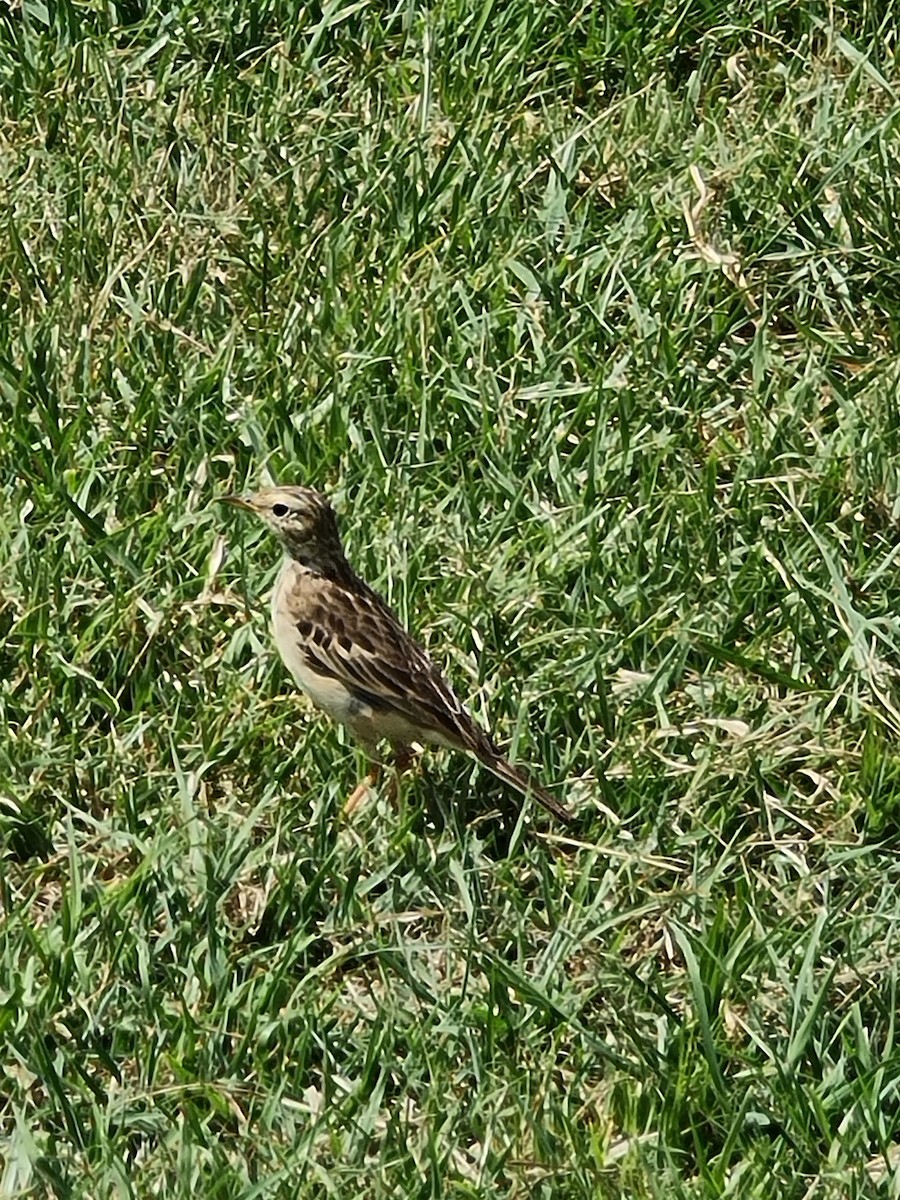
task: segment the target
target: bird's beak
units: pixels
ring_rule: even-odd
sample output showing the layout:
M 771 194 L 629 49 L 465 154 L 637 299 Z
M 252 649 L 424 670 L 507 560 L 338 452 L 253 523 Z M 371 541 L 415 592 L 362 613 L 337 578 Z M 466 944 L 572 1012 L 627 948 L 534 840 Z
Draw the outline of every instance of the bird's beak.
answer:
M 231 494 L 219 498 L 219 501 L 236 507 L 248 510 L 253 511 L 253 505 L 250 498 L 236 494 Z

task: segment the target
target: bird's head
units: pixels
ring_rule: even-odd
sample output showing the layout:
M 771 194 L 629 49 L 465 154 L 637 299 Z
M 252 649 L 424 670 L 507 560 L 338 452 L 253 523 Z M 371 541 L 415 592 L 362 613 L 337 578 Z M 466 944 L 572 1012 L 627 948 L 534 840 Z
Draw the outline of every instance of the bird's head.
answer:
M 316 562 L 343 555 L 335 515 L 327 498 L 313 489 L 301 486 L 262 488 L 258 492 L 222 497 L 224 502 L 253 513 L 279 537 L 287 553 L 299 560 Z

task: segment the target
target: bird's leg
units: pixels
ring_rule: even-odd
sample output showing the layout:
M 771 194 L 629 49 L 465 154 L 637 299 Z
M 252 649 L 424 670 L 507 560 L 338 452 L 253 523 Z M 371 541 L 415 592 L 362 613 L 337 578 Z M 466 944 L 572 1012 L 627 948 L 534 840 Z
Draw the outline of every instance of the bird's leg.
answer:
M 368 773 L 359 783 L 344 803 L 343 812 L 345 816 L 352 817 L 361 806 L 367 801 L 371 790 L 379 783 L 382 772 L 382 763 L 371 758 Z
M 392 744 L 394 755 L 394 772 L 389 785 L 388 794 L 392 803 L 399 799 L 401 778 L 402 773 L 407 770 L 416 759 L 416 755 L 409 745 L 397 742 Z
M 370 770 L 353 791 L 345 802 L 343 812 L 345 816 L 352 817 L 367 801 L 373 789 L 379 784 L 383 771 L 383 763 L 376 757 L 377 749 L 365 747 Z M 416 755 L 409 745 L 402 743 L 391 743 L 394 754 L 394 770 L 388 788 L 388 796 L 392 804 L 396 802 L 400 793 L 400 776 L 416 760 Z

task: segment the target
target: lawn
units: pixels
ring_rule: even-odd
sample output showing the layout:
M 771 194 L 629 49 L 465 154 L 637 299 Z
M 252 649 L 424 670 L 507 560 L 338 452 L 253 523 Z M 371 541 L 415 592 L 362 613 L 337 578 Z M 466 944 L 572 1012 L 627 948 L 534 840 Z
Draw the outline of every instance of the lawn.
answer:
M 640 1200 L 900 1197 L 900 860 L 900 416 L 897 398 L 900 321 L 900 12 L 868 0 L 565 4 L 486 0 L 181 3 L 19 0 L 0 19 L 0 1196 L 15 1198 L 504 1198 Z M 271 480 L 311 484 L 333 497 L 352 563 L 385 595 L 496 737 L 579 815 L 568 831 L 461 755 L 432 752 L 393 805 L 384 789 L 349 821 L 341 810 L 362 766 L 353 744 L 298 696 L 269 642 L 267 598 L 279 561 L 275 541 L 215 499 Z

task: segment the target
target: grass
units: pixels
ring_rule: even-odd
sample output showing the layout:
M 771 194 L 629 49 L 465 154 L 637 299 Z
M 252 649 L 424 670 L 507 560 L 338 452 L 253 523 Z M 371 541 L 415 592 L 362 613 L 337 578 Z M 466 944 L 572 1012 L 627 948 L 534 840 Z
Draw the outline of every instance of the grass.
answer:
M 778 2 L 719 5 L 354 4 L 40 3 L 30 0 L 0 17 L 0 407 L 0 848 L 0 1081 L 0 1194 L 12 1197 L 756 1197 L 900 1196 L 900 1055 L 897 1051 L 900 769 L 898 523 L 900 516 L 897 23 L 893 5 Z M 308 482 L 334 495 L 352 560 L 424 639 L 471 707 L 581 815 L 574 837 L 530 809 L 521 822 L 502 787 L 462 758 L 433 754 L 396 811 L 382 797 L 347 825 L 339 812 L 359 768 L 353 747 L 296 696 L 269 644 L 264 597 L 277 563 L 273 544 L 212 501 L 263 478 Z

